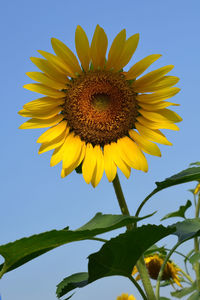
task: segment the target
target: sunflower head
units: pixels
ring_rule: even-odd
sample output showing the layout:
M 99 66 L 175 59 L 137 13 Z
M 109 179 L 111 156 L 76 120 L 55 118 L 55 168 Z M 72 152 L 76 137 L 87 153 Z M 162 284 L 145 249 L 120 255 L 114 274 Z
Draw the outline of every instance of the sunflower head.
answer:
M 51 159 L 51 167 L 62 161 L 62 167 L 61 176 L 64 177 L 81 166 L 83 176 L 87 184 L 91 183 L 94 187 L 98 185 L 104 172 L 110 182 L 114 180 L 118 167 L 128 179 L 132 168 L 146 172 L 148 168 L 147 162 L 143 152 L 153 155 L 162 156 L 156 143 L 171 145 L 160 129 L 167 129 L 178 130 L 178 126 L 174 124 L 182 119 L 174 112 L 166 108 L 172 105 L 178 105 L 167 101 L 163 101 L 177 94 L 180 88 L 173 87 L 178 81 L 178 77 L 165 75 L 173 69 L 172 65 L 165 66 L 140 77 L 147 68 L 162 55 L 156 54 L 151 54 L 135 64 L 127 71 L 123 70 L 130 60 L 138 45 L 139 35 L 135 34 L 127 39 L 125 30 L 121 31 L 114 39 L 107 56 L 108 39 L 103 29 L 97 25 L 90 45 L 84 30 L 78 25 L 75 35 L 75 42 L 78 58 L 66 45 L 56 38 L 51 39 L 54 54 L 39 50 L 43 58 L 31 57 L 32 62 L 43 72 L 28 72 L 27 76 L 39 83 L 33 83 L 23 86 L 27 89 L 44 95 L 45 96 L 25 104 L 19 114 L 30 119 L 20 126 L 21 129 L 40 128 L 48 128 L 39 138 L 37 142 L 41 144 L 39 154 L 54 149 Z
M 144 258 L 145 263 L 149 274 L 150 278 L 157 280 L 161 267 L 164 261 L 164 260 L 163 256 L 160 255 L 155 253 L 154 255 L 148 256 Z M 165 266 L 162 278 L 161 280 L 166 281 L 166 280 L 172 283 L 174 283 L 174 282 L 179 286 L 181 286 L 180 280 L 181 281 L 180 277 L 177 275 L 180 275 L 181 269 L 177 266 L 171 261 L 168 261 L 166 265 Z M 134 267 L 132 274 L 133 275 L 135 275 L 138 271 L 136 267 Z M 139 274 L 138 276 L 137 274 L 136 280 L 139 280 L 140 278 Z
M 123 293 L 120 297 L 119 295 L 116 300 L 136 300 L 136 298 L 132 295 L 128 295 L 127 293 Z

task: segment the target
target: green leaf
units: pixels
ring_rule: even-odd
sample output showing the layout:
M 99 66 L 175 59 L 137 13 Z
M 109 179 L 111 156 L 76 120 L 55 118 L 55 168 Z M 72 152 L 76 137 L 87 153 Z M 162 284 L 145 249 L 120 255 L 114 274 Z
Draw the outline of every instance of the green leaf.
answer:
M 55 248 L 60 246 L 71 242 L 84 240 L 89 239 L 97 235 L 116 229 L 123 227 L 129 224 L 136 222 L 144 218 L 139 218 L 127 216 L 117 215 L 102 215 L 101 213 L 97 213 L 94 218 L 90 220 L 87 224 L 78 229 L 73 231 L 66 228 L 62 230 L 54 230 L 36 235 L 31 236 L 27 238 L 23 238 L 14 242 L 10 243 L 0 246 L 0 254 L 4 257 L 5 261 L 4 264 L 0 265 L 0 277 L 5 273 L 12 270 L 37 257 Z M 143 217 L 145 218 L 149 216 Z
M 171 295 L 176 298 L 181 298 L 193 292 L 196 288 L 196 284 L 195 282 L 189 287 L 183 288 L 174 292 L 171 292 Z
M 200 252 L 198 252 L 194 254 L 189 258 L 189 262 L 193 265 L 198 262 L 200 261 Z
M 57 285 L 57 289 L 56 291 L 57 297 L 61 297 L 72 290 L 78 287 L 79 288 L 83 287 L 88 284 L 88 273 L 84 272 L 85 273 L 77 273 L 65 278 L 64 280 Z
M 154 195 L 160 191 L 166 188 L 176 185 L 193 181 L 200 181 L 200 167 L 193 167 L 182 171 L 170 177 L 165 179 L 165 180 L 160 182 L 156 182 L 157 187 L 144 199 L 137 210 L 136 215 L 138 216 L 142 208 L 147 201 Z
M 126 276 L 127 277 L 131 275 L 133 268 L 137 261 L 144 252 L 146 250 L 152 245 L 158 241 L 172 233 L 175 230 L 172 228 L 167 228 L 161 225 L 160 226 L 152 225 L 144 225 L 144 226 L 136 228 L 132 230 L 118 236 L 105 243 L 99 251 L 89 256 L 89 262 L 88 266 L 89 274 L 89 278 L 88 282 L 90 283 L 96 280 L 107 276 L 118 275 Z
M 190 296 L 187 300 L 199 300 L 200 298 L 200 292 L 196 291 L 195 293 Z
M 171 300 L 168 298 L 164 297 L 160 297 L 159 300 Z
M 195 163 L 190 163 L 190 165 L 196 165 L 196 166 L 200 165 L 200 162 L 193 162 Z
M 173 234 L 178 236 L 179 242 L 180 243 L 200 235 L 200 218 L 195 218 L 193 219 L 188 219 L 181 222 L 176 223 L 170 226 L 171 228 L 171 226 L 176 228 L 176 230 Z
M 133 268 L 139 258 L 144 252 L 146 250 L 155 243 L 165 237 L 174 232 L 174 228 L 167 228 L 161 225 L 160 226 L 152 225 L 144 225 L 144 226 L 135 228 L 120 235 L 116 237 L 105 243 L 101 249 L 97 252 L 89 256 L 88 271 L 88 282 L 85 281 L 84 284 L 87 285 L 93 282 L 98 279 L 114 275 L 119 275 L 127 277 L 131 275 Z M 57 293 L 58 297 L 72 290 L 71 285 L 69 291 L 69 283 L 71 279 L 71 276 L 69 276 L 60 283 L 58 285 Z M 80 282 L 75 284 L 82 284 L 82 279 Z M 86 280 L 87 275 L 85 275 Z M 71 275 L 73 276 L 77 274 Z
M 164 247 L 159 247 L 156 245 L 152 245 L 151 247 L 144 252 L 144 256 L 148 256 L 154 254 L 154 253 L 158 253 L 158 252 L 166 256 L 166 252 L 167 253 Z
M 166 188 L 176 185 L 193 181 L 200 180 L 200 167 L 193 167 L 182 171 L 168 178 L 161 182 L 156 182 L 158 192 Z
M 191 207 L 192 204 L 190 200 L 188 200 L 186 204 L 184 206 L 180 206 L 178 211 L 173 212 L 168 214 L 164 216 L 161 220 L 162 221 L 169 218 L 177 217 L 181 217 L 185 219 L 185 213 L 188 208 Z
M 195 190 L 196 189 L 188 189 L 188 191 L 192 193 L 193 195 Z

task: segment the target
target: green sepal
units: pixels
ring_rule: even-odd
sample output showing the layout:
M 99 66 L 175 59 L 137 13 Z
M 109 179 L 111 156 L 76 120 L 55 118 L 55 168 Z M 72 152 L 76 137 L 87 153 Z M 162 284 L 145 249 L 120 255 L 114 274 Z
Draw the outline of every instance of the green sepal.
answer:
M 151 247 L 144 252 L 144 256 L 146 257 L 147 256 L 152 255 L 156 253 L 159 253 L 163 255 L 164 256 L 168 255 L 167 254 L 167 250 L 166 252 L 165 247 L 159 247 L 156 245 L 152 245 Z
M 176 298 L 181 298 L 187 295 L 192 293 L 196 288 L 196 283 L 194 282 L 190 287 L 186 287 L 178 290 L 174 292 L 171 292 L 171 295 Z
M 76 168 L 75 169 L 76 173 L 78 174 L 82 174 L 82 163 Z

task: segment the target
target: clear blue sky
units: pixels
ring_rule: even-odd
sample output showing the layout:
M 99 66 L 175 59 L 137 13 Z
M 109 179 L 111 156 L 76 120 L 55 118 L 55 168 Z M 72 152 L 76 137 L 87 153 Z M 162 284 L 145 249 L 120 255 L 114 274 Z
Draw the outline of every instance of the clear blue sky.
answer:
M 37 55 L 37 49 L 51 52 L 50 37 L 60 38 L 74 51 L 74 32 L 78 24 L 84 28 L 90 40 L 98 22 L 105 30 L 110 42 L 121 29 L 126 28 L 128 36 L 140 32 L 140 40 L 139 45 L 131 64 L 150 54 L 160 53 L 164 56 L 154 64 L 154 69 L 169 64 L 174 64 L 176 68 L 170 73 L 180 77 L 179 87 L 183 90 L 173 100 L 182 105 L 175 110 L 183 117 L 179 132 L 166 132 L 168 138 L 173 143 L 173 147 L 161 146 L 162 158 L 148 156 L 149 170 L 147 174 L 133 170 L 129 181 L 120 175 L 130 209 L 134 213 L 140 202 L 154 187 L 154 182 L 165 178 L 187 167 L 189 163 L 200 160 L 199 118 L 200 104 L 199 87 L 200 83 L 199 68 L 200 43 L 199 38 L 200 21 L 199 16 L 200 4 L 198 0 L 188 1 L 132 0 L 116 1 L 112 0 L 90 1 L 45 0 L 39 1 L 11 0 L 1 2 L 0 20 L 1 36 L 1 143 L 1 192 L 0 244 L 6 243 L 27 236 L 56 228 L 60 229 L 69 225 L 73 230 L 89 220 L 99 211 L 106 213 L 120 213 L 112 186 L 105 177 L 95 190 L 86 184 L 82 177 L 75 173 L 64 179 L 60 179 L 60 165 L 53 168 L 49 167 L 50 153 L 39 155 L 37 153 L 39 146 L 36 141 L 42 130 L 18 130 L 19 125 L 24 121 L 17 113 L 26 102 L 36 99 L 37 95 L 22 88 L 23 85 L 30 82 L 25 72 L 37 70 L 28 58 Z M 3 300 L 19 299 L 24 300 L 56 300 L 55 287 L 62 279 L 70 274 L 87 270 L 87 256 L 101 247 L 98 242 L 87 241 L 63 246 L 30 262 L 22 267 L 6 274 L 0 283 L 0 292 Z M 157 209 L 158 213 L 148 221 L 158 225 L 161 217 L 186 202 L 190 195 L 187 191 L 194 184 L 189 184 L 166 190 L 151 199 L 142 212 L 144 215 Z M 119 277 L 113 277 L 98 281 L 76 293 L 74 300 L 104 299 L 115 300 L 117 295 L 125 292 L 137 294 L 126 279 Z M 170 247 L 176 238 L 170 238 L 167 242 Z

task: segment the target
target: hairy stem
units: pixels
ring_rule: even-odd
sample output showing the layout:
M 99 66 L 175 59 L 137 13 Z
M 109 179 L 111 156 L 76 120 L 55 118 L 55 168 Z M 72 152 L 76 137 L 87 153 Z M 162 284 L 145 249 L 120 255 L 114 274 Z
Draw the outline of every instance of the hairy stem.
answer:
M 147 269 L 144 261 L 143 256 L 141 256 L 136 265 L 142 281 L 147 297 L 142 299 L 154 300 L 156 299 L 155 296 L 151 283 Z M 113 184 L 116 195 L 121 211 L 123 215 L 130 215 L 125 199 L 121 186 L 118 175 L 116 175 L 115 180 L 114 178 Z M 127 230 L 129 230 L 133 229 L 133 226 L 131 225 L 127 225 Z

